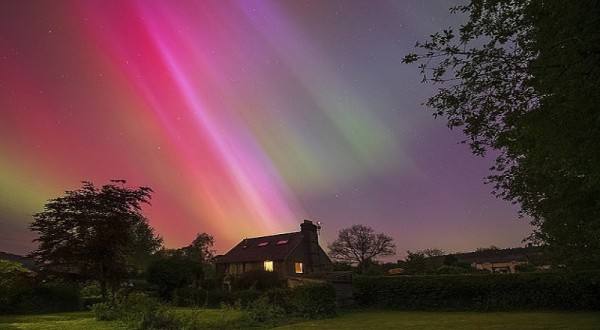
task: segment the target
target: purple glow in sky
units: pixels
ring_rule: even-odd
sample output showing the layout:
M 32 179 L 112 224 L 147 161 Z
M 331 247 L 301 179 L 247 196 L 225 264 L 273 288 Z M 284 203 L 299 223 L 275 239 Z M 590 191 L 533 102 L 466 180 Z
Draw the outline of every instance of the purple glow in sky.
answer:
M 305 218 L 323 222 L 322 246 L 332 241 L 341 229 L 360 223 L 394 237 L 399 251 L 437 247 L 449 252 L 472 250 L 480 246 L 518 247 L 531 229 L 525 220 L 518 219 L 516 207 L 494 198 L 483 181 L 492 160 L 473 157 L 466 146 L 458 144 L 461 134 L 446 129 L 444 119 L 433 119 L 431 112 L 420 105 L 435 89 L 421 84 L 418 69 L 401 63 L 402 56 L 413 49 L 415 42 L 444 27 L 460 25 L 460 17 L 450 16 L 447 1 L 159 1 L 0 1 L 0 251 L 26 253 L 34 248 L 27 228 L 33 214 L 42 210 L 45 201 L 77 187 L 83 179 L 101 185 L 112 179 L 126 179 L 131 186 L 145 185 L 154 189 L 153 206 L 144 209 L 152 226 L 164 237 L 167 247 L 187 246 L 199 231 L 215 235 L 217 252 L 223 253 L 243 238 L 298 230 L 298 224 Z

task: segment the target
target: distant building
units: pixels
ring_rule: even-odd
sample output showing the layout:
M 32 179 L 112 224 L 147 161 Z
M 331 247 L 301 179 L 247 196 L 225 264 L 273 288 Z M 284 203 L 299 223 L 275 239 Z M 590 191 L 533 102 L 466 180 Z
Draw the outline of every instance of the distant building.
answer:
M 297 232 L 279 234 L 275 235 L 244 239 L 224 255 L 217 256 L 215 260 L 217 275 L 222 278 L 236 276 L 252 270 L 262 270 L 276 272 L 284 277 L 299 277 L 309 274 L 329 272 L 333 271 L 333 264 L 318 242 L 318 231 L 319 227 L 309 220 L 305 220 L 300 226 L 301 230 Z
M 454 254 L 453 256 L 461 263 L 465 263 L 469 264 L 474 268 L 478 270 L 485 270 L 497 273 L 514 273 L 518 272 L 515 267 L 518 265 L 528 264 L 532 263 L 531 258 L 540 259 L 543 254 L 542 248 L 537 247 L 528 247 L 524 248 L 494 249 L 473 252 L 469 253 Z M 537 265 L 538 268 L 543 268 L 543 265 Z M 537 261 L 543 262 L 541 259 Z
M 528 264 L 529 262 L 527 255 L 521 255 L 512 255 L 489 257 L 462 258 L 458 258 L 459 262 L 469 263 L 472 267 L 478 270 L 486 270 L 491 272 L 502 273 L 515 273 L 518 271 L 514 268 L 518 265 L 524 264 Z

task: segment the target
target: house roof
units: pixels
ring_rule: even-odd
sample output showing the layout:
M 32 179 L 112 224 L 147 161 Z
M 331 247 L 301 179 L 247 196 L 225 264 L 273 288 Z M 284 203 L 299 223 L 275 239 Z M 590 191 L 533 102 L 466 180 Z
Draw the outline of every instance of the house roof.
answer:
M 542 249 L 538 247 L 525 247 L 523 248 L 494 249 L 455 254 L 452 256 L 456 257 L 459 262 L 472 263 L 484 263 L 486 262 L 495 263 L 517 261 L 527 261 L 531 255 L 542 254 Z
M 528 256 L 521 254 L 517 254 L 513 255 L 496 256 L 482 257 L 460 258 L 457 259 L 461 262 L 470 263 L 503 263 L 515 261 L 516 262 L 524 262 L 528 261 Z
M 296 246 L 302 242 L 304 234 L 301 232 L 294 232 L 253 238 L 246 238 L 225 254 L 216 258 L 216 263 L 254 262 L 269 260 L 284 260 L 293 251 Z

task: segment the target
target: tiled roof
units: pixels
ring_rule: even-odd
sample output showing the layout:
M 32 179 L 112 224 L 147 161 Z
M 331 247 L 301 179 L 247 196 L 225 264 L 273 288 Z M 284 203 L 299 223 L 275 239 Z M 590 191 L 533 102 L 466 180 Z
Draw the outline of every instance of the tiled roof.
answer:
M 268 236 L 244 239 L 237 245 L 224 255 L 216 257 L 216 263 L 252 262 L 270 260 L 284 260 L 294 249 L 298 245 L 302 242 L 303 236 L 303 232 L 294 232 Z

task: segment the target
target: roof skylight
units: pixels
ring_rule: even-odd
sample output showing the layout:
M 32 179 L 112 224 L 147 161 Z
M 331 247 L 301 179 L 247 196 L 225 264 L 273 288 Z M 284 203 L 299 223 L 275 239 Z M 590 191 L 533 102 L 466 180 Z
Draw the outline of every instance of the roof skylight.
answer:
M 262 242 L 257 245 L 260 247 L 267 246 L 269 243 L 270 242 Z
M 285 244 L 289 242 L 289 239 L 284 239 L 286 240 L 281 240 L 277 242 L 277 245 L 281 245 Z

